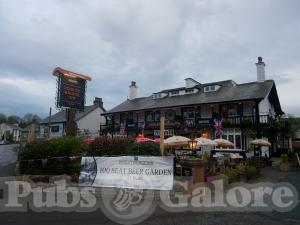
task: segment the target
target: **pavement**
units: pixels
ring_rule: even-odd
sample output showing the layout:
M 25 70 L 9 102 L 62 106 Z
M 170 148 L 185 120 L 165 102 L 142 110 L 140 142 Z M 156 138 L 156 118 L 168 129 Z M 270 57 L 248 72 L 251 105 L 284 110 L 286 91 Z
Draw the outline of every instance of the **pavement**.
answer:
M 15 174 L 15 169 L 18 157 L 18 149 L 19 145 L 17 144 L 12 144 L 10 145 L 0 145 L 0 177 L 7 176 L 14 176 Z
M 296 208 L 289 212 L 282 213 L 278 212 L 253 212 L 243 213 L 234 212 L 188 212 L 173 213 L 167 212 L 160 208 L 157 208 L 155 212 L 147 219 L 139 224 L 152 225 L 152 224 L 161 225 L 218 225 L 258 225 L 300 225 L 300 204 Z M 23 212 L 4 212 L 0 213 L 0 225 L 52 225 L 110 225 L 117 224 L 109 219 L 102 211 L 98 210 L 94 212 L 79 213 L 75 212 L 64 213 L 62 212 L 40 213 L 31 211 Z M 294 185 L 300 194 L 300 170 L 293 171 L 288 173 L 284 173 L 280 172 L 277 166 L 262 169 L 261 177 L 254 182 L 264 181 L 273 182 L 288 182 Z

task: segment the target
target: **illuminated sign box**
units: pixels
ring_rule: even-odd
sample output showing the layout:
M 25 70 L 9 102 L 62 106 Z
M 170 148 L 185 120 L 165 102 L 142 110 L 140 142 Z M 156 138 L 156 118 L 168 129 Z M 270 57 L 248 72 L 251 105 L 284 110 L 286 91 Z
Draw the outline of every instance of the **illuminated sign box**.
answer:
M 66 70 L 62 69 L 58 67 L 54 70 L 53 75 L 58 77 L 57 89 L 57 93 L 56 106 L 59 108 L 63 108 L 61 107 L 76 109 L 82 111 L 84 110 L 85 101 L 86 83 L 87 80 L 91 80 L 91 78 L 87 76 L 79 74 Z

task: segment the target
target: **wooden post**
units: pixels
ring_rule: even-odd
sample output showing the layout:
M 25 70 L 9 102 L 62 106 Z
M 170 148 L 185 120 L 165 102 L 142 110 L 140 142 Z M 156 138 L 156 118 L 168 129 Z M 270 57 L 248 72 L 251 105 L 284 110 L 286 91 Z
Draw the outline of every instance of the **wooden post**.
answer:
M 76 110 L 74 109 L 67 109 L 66 112 L 66 120 L 67 118 L 66 127 L 66 136 L 76 136 L 76 131 L 75 116 Z
M 35 121 L 33 120 L 31 125 L 31 129 L 28 134 L 27 141 L 29 143 L 35 141 L 35 128 L 36 130 L 35 125 Z
M 255 109 L 256 115 L 255 113 L 256 122 L 256 126 L 255 126 L 257 130 L 257 138 L 261 138 L 261 130 L 260 121 L 260 117 L 259 106 L 260 100 L 256 100 L 255 103 Z
M 161 156 L 164 156 L 164 138 L 165 128 L 164 130 L 165 123 L 165 119 L 164 115 L 161 115 L 160 122 L 160 146 Z
M 48 128 L 48 138 L 50 138 L 51 128 L 51 123 L 52 111 L 52 107 L 50 107 L 49 114 Z

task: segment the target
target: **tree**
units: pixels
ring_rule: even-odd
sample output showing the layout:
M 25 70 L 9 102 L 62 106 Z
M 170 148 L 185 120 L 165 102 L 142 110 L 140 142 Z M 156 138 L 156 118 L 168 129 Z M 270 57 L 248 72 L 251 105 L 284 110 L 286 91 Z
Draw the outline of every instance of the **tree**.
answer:
M 0 114 L 0 125 L 2 123 L 6 123 L 7 122 L 7 118 L 6 115 L 5 115 L 1 113 Z
M 297 131 L 300 127 L 300 118 L 297 118 L 291 115 L 288 114 L 284 116 L 280 121 L 288 121 L 289 124 L 289 126 L 290 124 L 288 133 L 290 137 L 295 138 L 296 136 Z
M 42 120 L 41 119 L 38 115 L 30 113 L 27 113 L 22 119 L 20 123 L 19 124 L 20 127 L 23 128 L 27 127 L 29 125 L 34 122 L 34 123 L 38 123 Z
M 21 122 L 21 118 L 19 116 L 13 115 L 11 117 L 10 115 L 7 119 L 7 123 L 10 124 L 19 124 Z
M 30 123 L 34 121 L 39 122 L 41 120 L 39 116 L 31 113 L 27 113 L 22 119 L 24 123 L 30 124 Z

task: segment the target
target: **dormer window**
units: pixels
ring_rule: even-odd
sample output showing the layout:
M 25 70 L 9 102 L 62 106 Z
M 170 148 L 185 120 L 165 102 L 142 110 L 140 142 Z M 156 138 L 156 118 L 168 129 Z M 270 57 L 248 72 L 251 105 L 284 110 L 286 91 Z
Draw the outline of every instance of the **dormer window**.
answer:
M 204 87 L 204 92 L 213 92 L 218 90 L 221 86 L 217 85 L 212 85 Z
M 153 99 L 157 99 L 162 97 L 162 94 L 160 93 L 155 93 L 157 94 L 153 94 Z
M 165 97 L 169 94 L 162 92 L 158 93 L 154 93 L 153 92 L 152 99 L 160 99 Z
M 190 94 L 194 93 L 194 89 L 186 89 L 185 92 L 186 94 Z
M 171 94 L 171 96 L 174 96 L 179 95 L 179 90 L 175 90 L 177 91 L 172 91 Z

